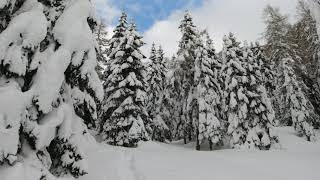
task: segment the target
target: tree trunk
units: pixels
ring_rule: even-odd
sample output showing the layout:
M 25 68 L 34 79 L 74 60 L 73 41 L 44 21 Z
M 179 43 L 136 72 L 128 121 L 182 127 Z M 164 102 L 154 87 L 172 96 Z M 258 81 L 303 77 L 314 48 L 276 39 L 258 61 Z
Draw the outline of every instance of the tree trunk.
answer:
M 187 139 L 186 130 L 184 130 L 184 144 L 187 144 Z
M 199 151 L 200 151 L 200 147 L 199 136 L 199 130 L 197 130 L 196 141 L 196 150 Z
M 192 141 L 192 132 L 190 128 L 189 127 L 189 131 L 188 136 L 189 142 Z
M 210 151 L 214 150 L 213 149 L 213 144 L 211 140 L 209 140 L 209 143 Z
M 154 131 L 153 129 L 151 140 L 154 141 L 156 129 L 154 127 Z

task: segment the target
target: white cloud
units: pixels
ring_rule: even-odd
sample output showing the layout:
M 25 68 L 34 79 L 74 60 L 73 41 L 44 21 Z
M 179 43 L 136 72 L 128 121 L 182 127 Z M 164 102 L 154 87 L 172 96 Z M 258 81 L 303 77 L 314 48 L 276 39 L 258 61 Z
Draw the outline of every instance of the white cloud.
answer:
M 281 11 L 286 14 L 295 15 L 296 0 L 205 0 L 202 6 L 197 8 L 191 9 L 190 10 L 194 19 L 195 24 L 200 28 L 204 29 L 208 29 L 215 42 L 216 49 L 220 50 L 222 46 L 222 37 L 229 32 L 234 32 L 240 41 L 248 40 L 249 41 L 257 41 L 261 36 L 261 34 L 264 30 L 264 26 L 262 18 L 263 9 L 268 4 L 280 7 Z M 179 22 L 183 16 L 184 10 L 181 9 L 175 12 L 166 20 L 158 21 L 148 30 L 144 34 L 144 39 L 147 44 L 143 50 L 145 54 L 149 54 L 150 45 L 154 42 L 157 44 L 161 44 L 169 57 L 177 51 L 178 42 L 180 38 L 180 33 L 178 29 Z
M 111 24 L 112 20 L 114 20 L 115 17 L 119 16 L 120 12 L 120 10 L 115 6 L 111 3 L 111 0 L 95 0 L 95 7 L 97 11 L 97 13 L 101 16 L 102 20 L 108 24 L 109 25 Z

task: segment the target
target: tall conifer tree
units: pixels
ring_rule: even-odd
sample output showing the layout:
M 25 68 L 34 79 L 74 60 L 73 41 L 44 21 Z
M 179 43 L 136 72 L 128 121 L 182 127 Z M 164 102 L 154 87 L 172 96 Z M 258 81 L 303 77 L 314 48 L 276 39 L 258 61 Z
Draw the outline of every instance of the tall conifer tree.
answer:
M 125 26 L 124 14 L 120 19 L 119 25 L 117 26 L 119 30 L 119 34 L 115 34 L 114 38 L 111 39 L 112 46 L 109 54 L 110 64 L 108 69 L 110 73 L 106 78 L 105 83 L 105 101 L 103 109 L 104 111 L 103 119 L 105 123 L 102 128 L 102 135 L 104 140 L 108 143 L 113 145 L 129 147 L 135 147 L 140 140 L 148 140 L 148 134 L 145 125 L 150 124 L 145 104 L 145 99 L 146 94 L 145 91 L 146 85 L 144 77 L 144 66 L 141 61 L 144 57 L 139 48 L 143 47 L 142 37 L 137 33 L 135 25 L 131 24 L 123 33 L 122 31 Z

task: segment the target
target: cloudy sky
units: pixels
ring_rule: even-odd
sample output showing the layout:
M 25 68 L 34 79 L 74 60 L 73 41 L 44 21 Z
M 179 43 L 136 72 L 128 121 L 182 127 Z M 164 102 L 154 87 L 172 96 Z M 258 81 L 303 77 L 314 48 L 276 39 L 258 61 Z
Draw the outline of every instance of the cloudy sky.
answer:
M 136 23 L 140 32 L 144 35 L 144 41 L 148 44 L 142 49 L 148 56 L 150 45 L 154 42 L 162 45 L 167 55 L 170 56 L 176 52 L 179 39 L 181 35 L 178 29 L 179 23 L 185 10 L 189 10 L 194 18 L 195 25 L 202 29 L 207 29 L 215 42 L 216 49 L 220 50 L 222 45 L 222 37 L 229 32 L 234 32 L 240 41 L 255 41 L 261 39 L 261 34 L 264 28 L 262 17 L 263 8 L 268 4 L 279 7 L 283 13 L 288 14 L 293 22 L 295 15 L 295 11 L 297 0 L 96 0 L 96 5 L 98 13 L 110 27 L 114 26 L 121 11 L 126 11 L 129 15 L 129 20 L 134 20 Z

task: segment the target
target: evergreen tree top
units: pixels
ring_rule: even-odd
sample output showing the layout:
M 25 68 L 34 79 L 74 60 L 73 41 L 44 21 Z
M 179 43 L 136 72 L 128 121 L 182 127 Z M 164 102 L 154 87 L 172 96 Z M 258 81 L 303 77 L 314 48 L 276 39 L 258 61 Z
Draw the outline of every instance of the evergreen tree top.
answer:
M 156 59 L 156 53 L 157 51 L 155 47 L 155 43 L 153 43 L 151 49 L 149 60 L 150 59 L 153 63 Z
M 194 56 L 194 53 L 196 42 L 200 35 L 196 27 L 193 23 L 192 18 L 189 12 L 187 11 L 185 15 L 183 20 L 182 20 L 180 25 L 179 28 L 182 34 L 182 37 L 179 43 L 179 49 L 177 54 L 181 57 L 184 56 L 189 58 L 186 58 L 190 60 L 194 59 L 191 57 Z
M 191 15 L 189 11 L 186 11 L 183 19 L 181 22 L 180 26 L 178 27 L 180 28 L 183 33 L 186 29 L 187 28 L 195 27 L 193 23 L 193 20 Z
M 224 65 L 223 69 L 224 68 L 231 66 L 236 69 L 238 69 L 241 73 L 245 73 L 247 71 L 242 67 L 243 61 L 243 57 L 244 53 L 240 46 L 240 42 L 237 41 L 235 37 L 232 33 L 228 33 L 230 34 L 227 36 L 225 35 L 223 39 L 224 43 L 223 45 L 222 56 L 222 61 Z
M 208 33 L 206 35 L 206 45 L 208 49 L 214 50 L 214 46 L 213 41 Z
M 135 23 L 131 23 L 128 29 L 129 37 L 127 38 L 129 38 L 128 42 L 135 45 L 138 48 L 142 47 L 145 43 L 142 40 L 143 37 L 137 32 L 136 24 Z M 145 58 L 145 56 L 142 57 Z M 133 42 L 130 42 L 131 41 Z
M 129 30 L 132 31 L 137 31 L 137 27 L 135 23 L 133 22 L 131 22 L 129 26 Z
M 240 43 L 241 42 L 237 42 L 236 38 L 233 33 L 230 32 L 228 36 L 226 34 L 223 39 L 224 44 L 223 42 L 225 48 L 238 47 L 239 47 Z
M 163 63 L 162 62 L 164 59 L 164 54 L 161 44 L 158 48 L 157 53 L 157 58 L 159 62 L 159 63 Z
M 127 20 L 127 14 L 124 12 L 122 12 L 122 14 L 119 19 L 118 22 L 118 23 L 113 32 L 114 32 L 114 34 L 112 38 L 116 38 L 121 37 L 126 30 L 128 25 Z

